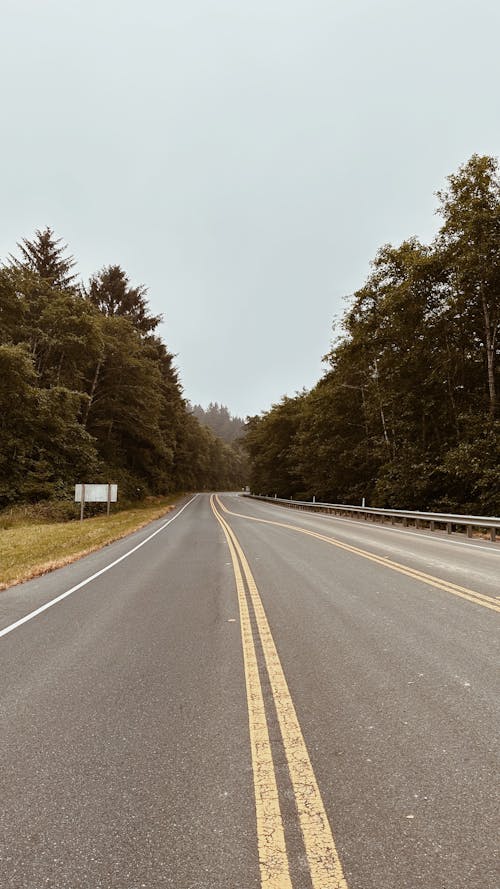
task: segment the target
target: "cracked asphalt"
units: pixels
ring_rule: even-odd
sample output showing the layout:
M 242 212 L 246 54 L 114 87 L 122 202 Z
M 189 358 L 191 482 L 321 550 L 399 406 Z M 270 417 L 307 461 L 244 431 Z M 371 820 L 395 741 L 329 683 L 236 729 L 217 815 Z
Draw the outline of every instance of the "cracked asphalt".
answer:
M 250 889 L 261 886 L 257 848 L 253 775 L 237 596 L 229 551 L 205 495 L 199 495 L 177 519 L 132 555 L 57 604 L 0 639 L 0 884 L 3 889 Z M 308 536 L 228 515 L 255 577 L 350 889 L 498 889 L 498 800 L 497 613 Z M 239 514 L 296 524 L 329 535 L 494 598 L 500 594 L 500 547 L 465 545 L 412 532 L 300 513 L 223 494 L 222 503 Z M 0 630 L 109 564 L 161 526 L 162 520 L 74 564 L 0 594 Z M 312 889 L 270 685 L 258 644 L 257 651 L 293 889 Z

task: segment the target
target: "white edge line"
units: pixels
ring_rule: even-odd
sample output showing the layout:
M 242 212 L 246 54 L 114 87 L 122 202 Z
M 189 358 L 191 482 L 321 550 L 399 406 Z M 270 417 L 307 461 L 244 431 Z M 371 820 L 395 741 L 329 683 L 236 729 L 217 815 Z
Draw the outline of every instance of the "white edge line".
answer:
M 198 495 L 196 493 L 177 513 L 159 528 L 138 544 L 108 565 L 98 571 L 63 593 L 6 627 L 0 630 L 0 638 L 8 634 L 25 623 L 29 621 L 88 584 L 112 568 L 131 555 L 162 531 L 170 524 L 181 515 L 182 512 L 195 500 Z

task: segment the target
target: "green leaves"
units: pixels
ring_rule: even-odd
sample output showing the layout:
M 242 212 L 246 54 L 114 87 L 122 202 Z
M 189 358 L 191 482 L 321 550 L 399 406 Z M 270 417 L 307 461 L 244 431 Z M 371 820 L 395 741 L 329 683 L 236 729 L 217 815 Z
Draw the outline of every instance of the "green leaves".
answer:
M 75 284 L 73 257 L 66 257 L 60 242 L 48 228 L 19 243 L 20 255 L 0 269 L 0 505 L 15 501 L 71 496 L 74 483 L 82 479 L 119 481 L 122 498 L 189 488 L 226 487 L 244 484 L 244 459 L 196 421 L 184 400 L 172 356 L 154 332 L 161 318 L 150 314 L 144 286 L 133 287 L 124 271 L 117 265 L 107 266 L 92 278 L 87 291 Z
M 140 334 L 147 334 L 154 330 L 162 320 L 161 316 L 154 316 L 149 313 L 146 296 L 148 290 L 141 285 L 132 288 L 126 273 L 117 265 L 111 265 L 103 268 L 90 279 L 88 288 L 84 291 L 86 298 L 106 316 L 121 316 L 127 318 Z
M 76 264 L 73 257 L 64 255 L 67 248 L 60 239 L 55 238 L 53 231 L 49 226 L 42 230 L 36 230 L 35 237 L 31 241 L 25 238 L 17 244 L 21 257 L 10 256 L 10 264 L 12 268 L 25 270 L 48 282 L 52 287 L 64 289 L 71 289 L 75 288 L 76 276 L 72 270 Z
M 82 396 L 63 387 L 45 389 L 40 387 L 33 362 L 26 348 L 20 345 L 0 345 L 0 502 L 6 503 L 21 499 L 39 499 L 49 497 L 60 491 L 62 479 L 69 487 L 82 473 L 98 471 L 99 467 L 93 439 L 84 430 L 79 420 Z
M 488 411 L 493 419 L 498 413 L 498 345 L 500 322 L 500 180 L 498 172 L 498 161 L 491 157 L 475 155 L 455 174 L 448 177 L 449 189 L 439 194 L 443 224 L 437 241 L 449 271 L 447 300 L 450 309 L 466 323 L 471 346 L 474 336 L 476 348 L 480 349 L 485 365 L 484 381 L 488 396 Z
M 475 156 L 448 180 L 449 188 L 440 195 L 443 225 L 434 243 L 425 246 L 413 237 L 397 247 L 385 244 L 376 255 L 367 281 L 354 295 L 343 320 L 343 334 L 328 354 L 329 370 L 308 395 L 286 400 L 249 424 L 246 441 L 252 465 L 252 489 L 266 493 L 299 494 L 339 502 L 360 502 L 363 496 L 373 505 L 407 508 L 437 508 L 500 511 L 499 469 L 500 429 L 496 420 L 497 409 L 500 294 L 500 188 L 497 159 Z

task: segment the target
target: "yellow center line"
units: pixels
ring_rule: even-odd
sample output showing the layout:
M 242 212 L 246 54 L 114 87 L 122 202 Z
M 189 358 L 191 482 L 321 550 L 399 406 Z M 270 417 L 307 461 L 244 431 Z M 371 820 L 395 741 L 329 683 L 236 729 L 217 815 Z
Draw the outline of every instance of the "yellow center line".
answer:
M 380 556 L 365 550 L 343 542 L 334 537 L 324 535 L 319 533 L 293 524 L 260 518 L 238 513 L 230 510 L 217 498 L 218 503 L 225 513 L 251 521 L 289 529 L 312 537 L 362 557 L 385 567 L 431 586 L 442 590 L 494 611 L 500 612 L 500 605 L 495 598 L 453 583 L 396 562 L 386 557 Z
M 216 510 L 212 499 L 212 508 L 224 530 L 227 538 L 239 557 L 251 599 L 270 683 L 297 808 L 313 889 L 348 889 L 320 792 L 294 706 L 259 593 L 245 555 L 233 530 Z M 223 506 L 217 497 L 217 504 Z
M 211 507 L 223 530 L 230 550 L 238 597 L 247 699 L 251 753 L 254 784 L 259 861 L 261 877 L 261 886 L 267 889 L 292 889 L 287 857 L 283 825 L 268 729 L 250 618 L 241 571 L 234 545 L 222 519 L 215 509 L 212 495 Z

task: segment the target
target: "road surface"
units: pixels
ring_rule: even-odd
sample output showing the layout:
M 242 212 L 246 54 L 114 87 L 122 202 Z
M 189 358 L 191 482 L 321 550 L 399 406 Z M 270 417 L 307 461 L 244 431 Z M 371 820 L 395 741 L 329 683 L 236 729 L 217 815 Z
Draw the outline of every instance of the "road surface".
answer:
M 0 884 L 3 889 L 253 889 L 498 889 L 498 778 L 497 635 L 500 604 L 500 546 L 493 544 L 435 538 L 426 533 L 310 514 L 225 494 L 195 496 L 172 514 L 78 562 L 0 594 L 0 748 L 2 752 L 0 828 Z

